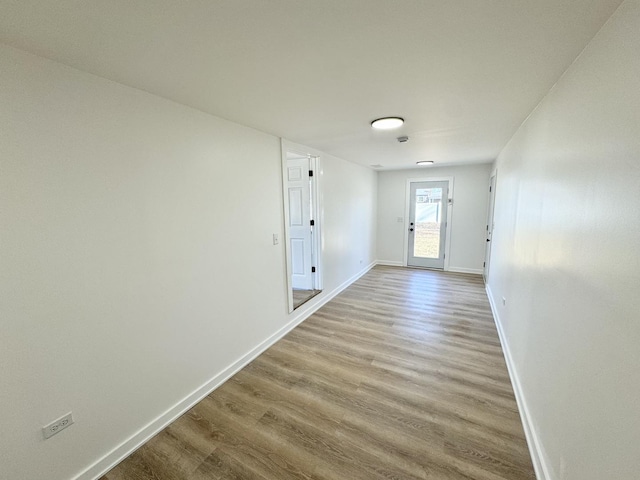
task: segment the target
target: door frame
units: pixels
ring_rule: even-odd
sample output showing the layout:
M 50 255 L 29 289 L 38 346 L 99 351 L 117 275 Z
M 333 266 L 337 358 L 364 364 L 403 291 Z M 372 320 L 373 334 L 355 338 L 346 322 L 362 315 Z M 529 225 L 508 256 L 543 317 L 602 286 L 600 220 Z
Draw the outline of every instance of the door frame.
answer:
M 447 181 L 449 185 L 448 192 L 448 198 L 445 240 L 444 264 L 443 271 L 449 271 L 450 251 L 451 233 L 453 209 L 454 204 L 453 200 L 454 196 L 454 176 L 446 177 L 424 177 L 410 178 L 406 180 L 405 197 L 404 233 L 403 256 L 403 266 L 408 268 L 408 253 L 409 229 L 410 195 L 411 183 L 441 181 Z M 421 268 L 419 267 L 411 267 L 414 268 Z
M 493 244 L 493 233 L 495 226 L 495 202 L 497 190 L 498 172 L 495 168 L 491 173 L 489 179 L 489 187 L 490 189 L 488 198 L 487 219 L 485 237 L 485 239 L 489 239 L 490 242 L 485 242 L 485 254 L 483 269 L 483 278 L 486 285 L 489 279 L 490 267 Z M 494 190 L 492 192 L 491 189 L 492 185 Z M 491 181 L 493 178 L 493 184 Z
M 289 208 L 287 196 L 285 192 L 288 180 L 287 171 L 287 152 L 298 154 L 302 156 L 308 156 L 310 161 L 310 168 L 314 173 L 311 183 L 312 214 L 314 222 L 314 234 L 312 238 L 312 262 L 316 269 L 313 282 L 315 289 L 323 291 L 323 265 L 322 256 L 324 213 L 322 191 L 322 178 L 323 174 L 321 158 L 321 152 L 317 151 L 305 146 L 291 142 L 281 137 L 281 165 L 283 224 L 284 228 L 285 260 L 286 282 L 288 305 L 288 312 L 292 313 L 294 309 L 293 296 L 291 251 L 288 227 L 289 221 Z

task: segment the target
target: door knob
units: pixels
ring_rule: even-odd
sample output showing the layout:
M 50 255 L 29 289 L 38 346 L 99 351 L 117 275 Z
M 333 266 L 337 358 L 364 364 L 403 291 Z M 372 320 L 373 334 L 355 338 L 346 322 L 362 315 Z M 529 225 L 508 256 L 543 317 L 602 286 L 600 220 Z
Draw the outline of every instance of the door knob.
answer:
M 414 231 L 414 229 L 412 228 L 410 228 L 409 231 Z

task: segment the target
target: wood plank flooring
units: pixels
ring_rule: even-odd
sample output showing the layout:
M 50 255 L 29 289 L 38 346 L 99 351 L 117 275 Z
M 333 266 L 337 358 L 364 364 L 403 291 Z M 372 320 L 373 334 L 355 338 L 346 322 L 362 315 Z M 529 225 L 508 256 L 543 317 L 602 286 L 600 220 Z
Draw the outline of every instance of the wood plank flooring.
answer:
M 294 309 L 297 308 L 308 301 L 315 296 L 321 293 L 321 290 L 314 290 L 316 289 L 311 290 L 293 289 L 292 291 L 293 303 Z
M 443 480 L 531 480 L 535 478 L 513 392 L 481 278 L 476 276 L 377 266 L 107 474 L 101 480 L 309 479 L 324 480 L 438 479 Z

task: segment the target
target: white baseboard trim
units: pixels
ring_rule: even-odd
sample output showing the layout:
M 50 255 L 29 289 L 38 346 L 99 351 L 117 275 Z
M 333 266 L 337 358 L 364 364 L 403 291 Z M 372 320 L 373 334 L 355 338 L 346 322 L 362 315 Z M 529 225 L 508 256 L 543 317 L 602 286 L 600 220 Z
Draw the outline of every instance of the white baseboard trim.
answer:
M 537 480 L 553 480 L 536 430 L 526 401 L 522 387 L 504 331 L 492 292 L 488 284 L 485 287 L 493 315 L 509 374 L 512 383 L 526 438 Z
M 197 389 L 139 430 L 126 440 L 76 476 L 72 480 L 94 480 L 105 474 L 159 432 L 195 405 L 270 347 L 354 282 L 365 274 L 376 265 L 375 261 L 329 292 L 319 294 L 295 312 L 288 323 Z
M 375 265 L 392 266 L 397 266 L 401 267 L 404 266 L 403 262 L 401 261 L 391 261 L 383 260 L 379 260 L 375 262 L 377 264 Z
M 460 267 L 449 267 L 447 271 L 455 273 L 462 273 L 471 274 L 482 275 L 483 273 L 483 269 L 476 269 Z

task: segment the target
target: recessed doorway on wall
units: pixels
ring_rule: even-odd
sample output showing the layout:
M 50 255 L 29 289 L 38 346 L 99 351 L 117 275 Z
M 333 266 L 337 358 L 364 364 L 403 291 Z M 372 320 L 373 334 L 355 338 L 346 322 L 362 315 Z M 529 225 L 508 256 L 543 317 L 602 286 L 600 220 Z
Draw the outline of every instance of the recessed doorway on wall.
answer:
M 282 140 L 282 146 L 285 228 L 289 313 L 321 292 L 320 245 L 320 222 L 318 206 L 318 156 L 310 154 L 303 148 Z
M 486 284 L 488 282 L 490 262 L 492 241 L 494 226 L 494 208 L 495 204 L 496 182 L 497 173 L 495 172 L 491 175 L 489 189 L 488 211 L 487 216 L 485 251 L 485 259 L 483 267 L 483 276 Z
M 411 179 L 407 181 L 407 220 L 405 242 L 405 262 L 407 266 L 447 270 L 448 265 L 447 253 L 449 249 L 450 229 L 450 219 L 452 207 L 452 192 L 453 178 L 431 178 L 427 179 Z

